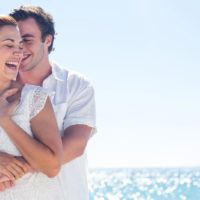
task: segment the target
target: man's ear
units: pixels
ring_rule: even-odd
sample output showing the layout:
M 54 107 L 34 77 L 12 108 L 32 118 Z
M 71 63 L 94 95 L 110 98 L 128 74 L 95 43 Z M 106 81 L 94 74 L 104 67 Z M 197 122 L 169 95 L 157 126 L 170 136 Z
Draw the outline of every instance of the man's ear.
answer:
M 44 42 L 47 46 L 48 48 L 52 43 L 52 35 L 48 35 L 48 37 L 47 35 Z

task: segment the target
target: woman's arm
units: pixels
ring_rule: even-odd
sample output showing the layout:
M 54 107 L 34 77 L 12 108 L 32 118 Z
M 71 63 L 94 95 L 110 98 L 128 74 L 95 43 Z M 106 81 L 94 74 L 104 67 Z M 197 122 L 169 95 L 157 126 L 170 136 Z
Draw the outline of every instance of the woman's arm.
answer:
M 62 144 L 57 125 L 55 117 L 53 111 L 49 98 L 47 98 L 46 102 L 43 109 L 34 117 L 32 118 L 31 122 L 31 126 L 34 138 L 29 135 L 21 128 L 11 119 L 10 115 L 0 115 L 0 125 L 6 132 L 23 156 L 28 162 L 36 171 L 40 171 L 44 173 L 50 177 L 57 175 L 61 165 L 63 156 L 62 155 Z

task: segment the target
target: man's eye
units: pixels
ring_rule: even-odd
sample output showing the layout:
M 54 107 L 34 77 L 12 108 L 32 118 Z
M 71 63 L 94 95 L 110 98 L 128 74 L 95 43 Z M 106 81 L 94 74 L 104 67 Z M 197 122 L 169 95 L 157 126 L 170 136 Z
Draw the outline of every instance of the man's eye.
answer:
M 24 43 L 31 42 L 31 40 L 25 39 L 23 39 L 23 41 Z

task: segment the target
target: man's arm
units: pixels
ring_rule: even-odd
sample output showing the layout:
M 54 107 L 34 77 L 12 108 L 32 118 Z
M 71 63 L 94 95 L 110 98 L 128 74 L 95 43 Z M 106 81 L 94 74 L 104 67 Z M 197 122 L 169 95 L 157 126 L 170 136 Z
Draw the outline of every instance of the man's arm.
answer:
M 63 146 L 64 156 L 63 164 L 69 162 L 74 159 L 82 155 L 87 145 L 87 143 L 91 135 L 92 128 L 86 125 L 74 125 L 65 129 L 63 138 L 62 139 Z
M 72 73 L 68 78 L 67 87 L 68 85 L 67 102 L 67 108 L 63 122 L 64 131 L 64 135 L 62 139 L 64 154 L 64 163 L 70 162 L 72 160 L 82 155 L 87 145 L 89 139 L 96 129 L 95 122 L 96 117 L 95 100 L 95 94 L 94 89 L 90 82 L 84 77 Z

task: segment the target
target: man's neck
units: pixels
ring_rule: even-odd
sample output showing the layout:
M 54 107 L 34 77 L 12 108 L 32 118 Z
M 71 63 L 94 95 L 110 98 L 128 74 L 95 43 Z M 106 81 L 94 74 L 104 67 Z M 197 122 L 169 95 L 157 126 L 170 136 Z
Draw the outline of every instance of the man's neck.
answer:
M 23 71 L 19 72 L 19 75 L 17 81 L 23 84 L 29 84 L 42 86 L 43 82 L 52 72 L 50 65 L 47 67 L 39 69 L 40 68 L 38 68 L 34 70 L 28 71 Z

